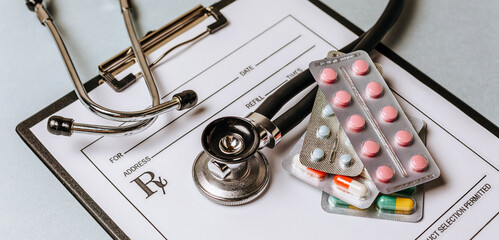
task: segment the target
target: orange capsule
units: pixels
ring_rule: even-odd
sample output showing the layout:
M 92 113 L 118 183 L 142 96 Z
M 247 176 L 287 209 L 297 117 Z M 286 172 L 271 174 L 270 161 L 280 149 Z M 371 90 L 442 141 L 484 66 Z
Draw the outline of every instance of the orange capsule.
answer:
M 314 178 L 319 179 L 317 180 L 322 180 L 326 175 L 327 173 L 317 170 L 307 167 L 307 174 Z
M 367 196 L 368 191 L 367 187 L 363 184 L 349 177 L 338 175 L 336 175 L 333 180 L 334 184 L 341 189 L 349 193 L 358 197 L 362 198 Z
M 317 179 L 317 180 L 321 180 L 325 177 L 327 173 L 307 167 L 301 164 L 299 158 L 299 154 L 297 154 L 293 159 L 293 166 L 299 170 L 306 173 L 307 174 L 311 177 Z

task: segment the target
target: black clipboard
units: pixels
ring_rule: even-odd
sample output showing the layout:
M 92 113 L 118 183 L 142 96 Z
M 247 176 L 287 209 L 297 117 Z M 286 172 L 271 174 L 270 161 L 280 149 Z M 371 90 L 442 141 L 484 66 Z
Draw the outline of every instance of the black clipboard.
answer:
M 74 91 L 72 91 L 32 116 L 20 123 L 16 128 L 17 132 L 23 140 L 61 182 L 92 216 L 108 233 L 112 237 L 116 239 L 130 239 L 122 230 L 83 189 L 52 155 L 30 130 L 30 128 L 70 104 L 78 100 Z M 425 85 L 440 95 L 462 111 L 472 119 L 497 137 L 499 137 L 499 128 L 475 110 L 423 73 L 381 43 L 376 49 L 378 51 L 400 66 L 415 77 Z M 318 0 L 310 0 L 311 3 L 356 34 L 361 35 L 363 31 L 345 18 Z M 86 91 L 91 91 L 97 87 L 104 80 L 100 75 L 88 81 L 85 85 Z M 223 0 L 212 5 L 212 6 L 218 9 L 222 9 L 236 0 Z

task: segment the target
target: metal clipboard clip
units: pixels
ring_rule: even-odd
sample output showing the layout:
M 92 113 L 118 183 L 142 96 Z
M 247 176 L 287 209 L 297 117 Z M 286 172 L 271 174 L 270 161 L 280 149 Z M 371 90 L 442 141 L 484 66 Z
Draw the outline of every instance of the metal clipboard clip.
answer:
M 204 7 L 199 5 L 176 19 L 155 31 L 148 32 L 145 37 L 140 40 L 143 51 L 146 57 L 153 52 L 209 17 L 214 17 L 215 22 L 207 26 L 206 30 L 198 35 L 188 40 L 178 44 L 169 49 L 148 65 L 152 70 L 168 53 L 181 46 L 195 41 L 210 34 L 217 32 L 228 24 L 227 20 L 216 7 L 212 6 L 208 7 Z M 115 77 L 120 73 L 137 62 L 133 50 L 129 47 L 98 66 L 99 72 L 103 79 L 100 83 L 107 82 L 115 91 L 119 92 L 124 90 L 142 76 L 142 73 L 135 74 L 131 73 L 119 80 Z

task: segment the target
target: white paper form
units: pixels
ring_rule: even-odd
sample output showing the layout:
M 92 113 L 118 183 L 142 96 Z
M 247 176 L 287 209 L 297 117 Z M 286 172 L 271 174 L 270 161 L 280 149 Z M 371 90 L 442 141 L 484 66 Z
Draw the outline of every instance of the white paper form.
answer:
M 442 171 L 440 179 L 425 185 L 424 219 L 418 223 L 402 223 L 329 214 L 323 211 L 320 206 L 321 192 L 294 178 L 282 169 L 281 162 L 306 128 L 306 120 L 286 136 L 277 148 L 264 151 L 271 165 L 271 182 L 268 190 L 256 201 L 246 205 L 234 207 L 219 206 L 205 199 L 194 186 L 191 170 L 193 161 L 201 150 L 200 135 L 205 126 L 214 119 L 227 115 L 244 116 L 258 106 L 259 102 L 299 72 L 307 68 L 310 61 L 322 58 L 331 50 L 345 45 L 356 37 L 353 33 L 309 2 L 305 1 L 259 1 L 240 0 L 221 10 L 231 24 L 213 35 L 172 55 L 154 71 L 162 96 L 169 98 L 176 92 L 187 89 L 194 89 L 199 94 L 199 104 L 193 109 L 181 112 L 170 112 L 160 117 L 151 128 L 137 135 L 119 138 L 78 135 L 67 138 L 50 135 L 46 130 L 45 120 L 30 129 L 67 171 L 128 236 L 134 239 L 198 239 L 203 238 L 238 239 L 297 239 L 327 237 L 377 238 L 382 236 L 388 239 L 412 238 L 425 239 L 455 239 L 459 237 L 485 239 L 499 233 L 497 215 L 499 207 L 495 202 L 499 196 L 498 148 L 499 140 L 441 97 L 384 56 L 375 55 L 375 60 L 384 66 L 384 76 L 399 98 L 400 103 L 407 113 L 424 120 L 428 125 L 427 145 L 430 152 Z M 101 104 L 122 110 L 142 109 L 151 103 L 144 84 L 136 83 L 122 93 L 116 93 L 103 84 L 89 94 Z M 106 124 L 118 124 L 99 119 L 83 108 L 78 101 L 56 113 L 61 116 L 74 117 L 76 121 Z M 204 30 L 204 25 L 195 28 L 182 35 L 176 42 L 184 40 Z M 145 183 L 152 179 L 147 191 L 137 184 L 139 180 Z M 163 50 L 175 44 L 174 42 L 165 46 L 150 58 L 154 59 Z

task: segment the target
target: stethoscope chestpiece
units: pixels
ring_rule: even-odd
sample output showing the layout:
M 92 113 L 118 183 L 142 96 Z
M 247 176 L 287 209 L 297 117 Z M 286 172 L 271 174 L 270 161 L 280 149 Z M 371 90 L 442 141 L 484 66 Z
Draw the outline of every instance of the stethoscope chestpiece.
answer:
M 265 190 L 268 185 L 270 177 L 269 165 L 264 155 L 257 150 L 261 147 L 261 137 L 257 128 L 251 120 L 245 118 L 235 117 L 223 117 L 212 122 L 207 126 L 203 132 L 201 141 L 204 149 L 197 157 L 193 165 L 193 177 L 196 185 L 204 196 L 216 203 L 223 205 L 239 205 L 247 203 L 255 199 Z
M 203 148 L 209 156 L 221 162 L 229 164 L 238 163 L 246 160 L 249 156 L 254 155 L 258 149 L 260 140 L 256 128 L 249 120 L 238 117 L 229 117 L 231 116 L 218 119 L 210 123 L 203 132 L 201 141 Z

